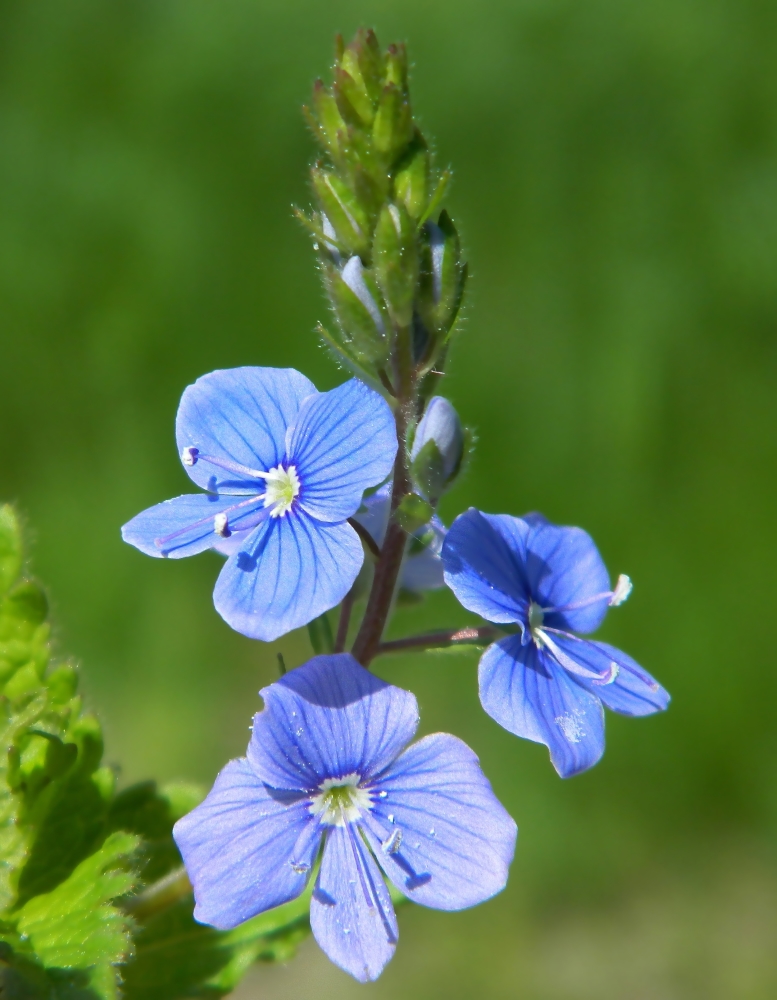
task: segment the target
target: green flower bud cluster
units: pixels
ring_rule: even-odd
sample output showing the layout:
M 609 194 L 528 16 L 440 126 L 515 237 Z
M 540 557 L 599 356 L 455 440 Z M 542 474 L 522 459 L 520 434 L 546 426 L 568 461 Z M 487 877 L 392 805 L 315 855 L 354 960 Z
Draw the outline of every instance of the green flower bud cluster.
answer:
M 338 324 L 335 336 L 320 327 L 322 337 L 348 367 L 380 384 L 387 393 L 407 401 L 412 397 L 422 400 L 432 394 L 433 370 L 440 370 L 460 306 L 466 278 L 458 235 L 450 217 L 440 208 L 451 174 L 434 170 L 428 145 L 413 119 L 409 96 L 407 57 L 404 46 L 392 45 L 383 53 L 372 30 L 361 30 L 347 47 L 339 40 L 331 88 L 317 80 L 306 116 L 323 154 L 310 171 L 316 207 L 310 216 L 298 213 L 317 241 L 326 291 Z

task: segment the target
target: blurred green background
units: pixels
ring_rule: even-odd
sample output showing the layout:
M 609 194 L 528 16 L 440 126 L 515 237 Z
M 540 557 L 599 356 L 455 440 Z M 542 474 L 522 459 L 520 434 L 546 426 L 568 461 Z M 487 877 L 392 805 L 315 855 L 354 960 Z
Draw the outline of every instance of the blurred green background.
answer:
M 494 513 L 539 509 L 556 521 L 583 525 L 595 536 L 612 572 L 629 572 L 636 591 L 602 631 L 650 669 L 675 696 L 666 716 L 636 721 L 608 716 L 608 752 L 593 772 L 559 781 L 543 749 L 502 732 L 478 707 L 474 656 L 419 656 L 380 661 L 379 674 L 418 693 L 424 731 L 452 730 L 472 745 L 522 832 L 510 884 L 503 896 L 469 913 L 403 910 L 398 955 L 375 986 L 360 987 L 326 964 L 311 942 L 288 969 L 255 969 L 240 997 L 479 997 L 536 1000 L 752 1000 L 777 996 L 777 674 L 774 650 L 777 549 L 777 5 L 771 0 L 384 0 L 270 3 L 265 0 L 1 0 L 0 5 L 0 496 L 19 502 L 34 539 L 34 569 L 50 587 L 61 649 L 81 662 L 88 698 L 106 721 L 109 760 L 121 763 L 124 782 L 150 776 L 210 780 L 227 758 L 243 752 L 259 687 L 274 678 L 276 648 L 298 663 L 310 652 L 304 633 L 267 647 L 230 632 L 211 607 L 217 556 L 161 564 L 120 543 L 119 526 L 143 507 L 188 489 L 174 446 L 173 421 L 181 390 L 204 371 L 243 364 L 296 365 L 326 389 L 343 379 L 314 341 L 313 325 L 327 316 L 308 239 L 291 217 L 291 203 L 307 203 L 306 167 L 313 151 L 299 112 L 315 76 L 327 73 L 335 33 L 371 23 L 383 39 L 409 42 L 416 110 L 456 175 L 449 206 L 462 232 L 473 272 L 465 320 L 446 381 L 447 393 L 480 438 L 469 476 L 443 504 L 447 520 L 471 503 Z M 453 625 L 468 618 L 442 593 L 394 623 L 397 630 Z

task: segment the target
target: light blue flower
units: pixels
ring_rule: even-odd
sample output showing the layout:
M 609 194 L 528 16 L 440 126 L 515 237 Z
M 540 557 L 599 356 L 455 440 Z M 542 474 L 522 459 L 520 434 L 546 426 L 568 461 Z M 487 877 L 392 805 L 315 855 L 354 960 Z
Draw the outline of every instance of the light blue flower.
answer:
M 547 745 L 555 768 L 565 778 L 595 765 L 604 751 L 603 705 L 623 715 L 640 716 L 666 709 L 670 695 L 628 655 L 606 643 L 583 639 L 574 633 L 590 633 L 600 626 L 609 607 L 622 603 L 631 591 L 631 581 L 622 574 L 612 590 L 606 568 L 590 536 L 579 528 L 555 526 L 536 513 L 523 518 L 484 514 L 473 508 L 458 517 L 449 530 L 442 551 L 446 582 L 463 606 L 493 623 L 517 626 L 519 632 L 499 640 L 486 650 L 479 663 L 480 700 L 486 712 L 511 733 Z
M 403 589 L 417 593 L 444 587 L 443 566 L 440 554 L 446 531 L 442 522 L 435 514 L 428 524 L 418 529 L 410 538 L 400 576 L 400 584 Z M 363 501 L 363 509 L 353 517 L 370 533 L 378 546 L 382 546 L 388 524 L 391 496 L 390 482 Z
M 194 889 L 196 920 L 225 930 L 302 894 L 320 858 L 312 895 L 310 917 L 314 937 L 332 961 L 361 981 L 376 979 L 394 952 L 398 936 L 397 921 L 383 875 L 408 897 L 421 905 L 455 911 L 484 901 L 504 888 L 517 834 L 515 823 L 496 799 L 474 753 L 460 740 L 449 734 L 432 734 L 404 750 L 418 724 L 417 702 L 412 693 L 385 683 L 360 666 L 349 654 L 316 657 L 261 691 L 266 708 L 255 716 L 247 757 L 228 763 L 204 802 L 177 823 L 173 831 Z
M 339 603 L 351 586 L 363 562 L 362 544 L 348 520 L 359 508 L 364 490 L 381 482 L 391 473 L 397 446 L 394 418 L 384 399 L 356 379 L 321 394 L 307 378 L 293 369 L 241 368 L 208 373 L 185 390 L 177 414 L 176 433 L 180 457 L 191 480 L 208 492 L 184 495 L 145 510 L 122 528 L 123 539 L 149 555 L 177 559 L 231 542 L 228 559 L 219 576 L 214 593 L 215 608 L 233 628 L 253 638 L 269 641 L 302 625 Z

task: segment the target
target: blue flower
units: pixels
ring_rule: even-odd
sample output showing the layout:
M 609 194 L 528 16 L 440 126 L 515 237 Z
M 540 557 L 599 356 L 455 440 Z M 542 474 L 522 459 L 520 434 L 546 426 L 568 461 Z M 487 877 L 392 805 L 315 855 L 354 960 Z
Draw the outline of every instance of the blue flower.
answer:
M 416 531 L 410 538 L 400 577 L 400 584 L 406 591 L 419 592 L 444 587 L 443 567 L 440 554 L 446 531 L 442 522 L 435 514 L 429 523 Z M 389 518 L 391 495 L 391 484 L 386 484 L 375 493 L 363 500 L 363 509 L 353 517 L 367 530 L 380 547 L 383 543 Z
M 359 509 L 365 488 L 381 483 L 392 470 L 397 444 L 394 419 L 386 401 L 355 378 L 329 392 L 319 393 L 307 378 L 293 369 L 240 368 L 207 374 L 185 390 L 177 413 L 176 434 L 181 459 L 190 478 L 207 492 L 181 496 L 145 510 L 122 528 L 123 539 L 149 555 L 177 559 L 231 542 L 228 560 L 218 578 L 214 593 L 215 607 L 231 627 L 253 638 L 269 641 L 302 625 L 339 603 L 351 586 L 363 562 L 363 545 L 347 520 Z
M 488 714 L 511 733 L 546 745 L 557 772 L 565 778 L 595 765 L 604 751 L 603 705 L 623 715 L 640 716 L 666 709 L 670 695 L 628 655 L 606 643 L 583 639 L 574 633 L 591 633 L 601 624 L 609 607 L 623 602 L 632 588 L 628 578 L 620 576 L 613 591 L 606 568 L 590 536 L 580 528 L 554 526 L 538 513 L 519 518 L 503 515 L 488 515 L 473 508 L 458 517 L 448 532 L 442 554 L 446 582 L 463 606 L 494 623 L 517 626 L 519 631 L 489 646 L 479 662 L 480 701 Z
M 440 733 L 425 737 L 405 750 L 418 725 L 417 703 L 412 693 L 385 683 L 360 666 L 349 654 L 316 657 L 261 691 L 266 708 L 256 716 L 246 758 L 231 761 L 221 772 L 206 800 L 176 824 L 173 830 L 195 892 L 195 919 L 222 929 L 230 929 L 257 914 L 301 895 L 320 859 L 311 900 L 310 921 L 315 938 L 332 961 L 361 981 L 376 979 L 394 952 L 398 936 L 397 921 L 383 874 L 407 897 L 425 906 L 455 911 L 484 901 L 504 888 L 517 834 L 515 823 L 496 799 L 474 753 L 455 736 Z

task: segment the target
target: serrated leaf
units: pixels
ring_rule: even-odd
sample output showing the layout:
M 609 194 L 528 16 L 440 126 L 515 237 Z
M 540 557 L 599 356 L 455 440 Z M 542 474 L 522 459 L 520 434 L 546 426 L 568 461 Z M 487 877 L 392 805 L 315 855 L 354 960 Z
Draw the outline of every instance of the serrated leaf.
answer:
M 133 886 L 136 875 L 128 868 L 127 859 L 137 848 L 139 840 L 135 835 L 114 832 L 98 851 L 79 864 L 73 873 L 52 891 L 32 898 L 21 910 L 17 925 L 20 934 L 28 939 L 36 955 L 45 966 L 80 969 L 121 961 L 131 949 L 130 923 L 126 914 L 110 904 L 113 900 L 129 892 Z
M 310 895 L 309 890 L 296 900 L 253 918 L 231 931 L 221 932 L 194 921 L 192 914 L 193 903 L 190 895 L 150 920 L 137 932 L 135 957 L 124 969 L 124 1000 L 180 1000 L 197 997 L 219 998 L 232 990 L 250 964 L 260 958 L 287 958 L 308 932 L 308 918 Z

